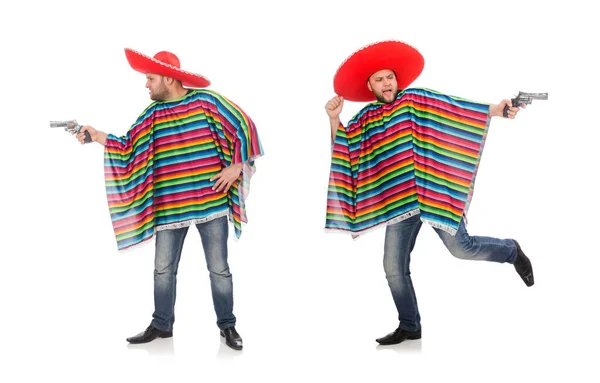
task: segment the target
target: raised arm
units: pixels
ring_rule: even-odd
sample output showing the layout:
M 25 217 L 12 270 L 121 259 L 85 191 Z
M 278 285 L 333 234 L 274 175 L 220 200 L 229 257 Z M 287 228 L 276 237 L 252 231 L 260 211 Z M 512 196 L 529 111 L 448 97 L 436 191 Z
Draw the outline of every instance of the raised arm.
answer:
M 325 108 L 330 120 L 331 136 L 331 140 L 333 144 L 337 131 L 341 122 L 339 116 L 343 108 L 343 97 L 337 96 L 327 102 Z

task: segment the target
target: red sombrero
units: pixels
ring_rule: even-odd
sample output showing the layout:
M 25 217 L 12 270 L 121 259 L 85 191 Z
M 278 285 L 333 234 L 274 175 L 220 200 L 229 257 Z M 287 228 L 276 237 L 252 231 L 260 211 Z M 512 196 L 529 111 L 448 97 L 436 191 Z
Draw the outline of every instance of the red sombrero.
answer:
M 131 67 L 135 70 L 144 74 L 151 73 L 174 78 L 181 81 L 183 86 L 194 88 L 203 88 L 210 85 L 210 80 L 201 75 L 180 69 L 180 62 L 178 58 L 175 54 L 166 51 L 162 51 L 158 53 L 152 58 L 129 48 L 125 48 L 126 57 Z
M 424 58 L 415 48 L 399 41 L 383 41 L 362 48 L 354 53 L 342 63 L 334 76 L 334 92 L 348 101 L 375 101 L 375 95 L 367 88 L 367 80 L 374 73 L 380 70 L 389 69 L 395 72 L 399 89 L 404 89 L 418 77 L 424 68 Z

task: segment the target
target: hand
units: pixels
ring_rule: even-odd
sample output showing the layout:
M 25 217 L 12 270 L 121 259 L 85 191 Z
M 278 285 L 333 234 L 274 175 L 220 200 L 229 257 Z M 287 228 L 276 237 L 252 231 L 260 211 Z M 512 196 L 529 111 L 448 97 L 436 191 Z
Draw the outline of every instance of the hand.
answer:
M 226 193 L 234 182 L 239 178 L 243 165 L 243 163 L 238 163 L 229 166 L 224 169 L 220 172 L 211 178 L 210 177 L 210 181 L 217 180 L 214 186 L 213 184 L 212 190 L 217 190 L 215 191 Z
M 84 132 L 86 131 L 90 134 L 91 140 L 92 142 L 96 141 L 97 135 L 97 130 L 90 126 L 83 126 L 78 133 L 77 132 L 76 139 L 82 144 L 84 144 L 85 136 Z
M 520 105 L 520 107 L 513 107 L 511 100 L 507 99 L 503 99 L 499 104 L 491 104 L 490 106 L 489 113 L 491 117 L 500 116 L 498 117 L 503 117 L 503 113 L 505 106 L 509 106 L 507 113 L 509 119 L 514 119 L 521 107 L 525 108 L 525 105 Z
M 339 96 L 337 96 L 328 101 L 325 107 L 327 113 L 330 119 L 338 119 L 343 107 L 343 97 Z

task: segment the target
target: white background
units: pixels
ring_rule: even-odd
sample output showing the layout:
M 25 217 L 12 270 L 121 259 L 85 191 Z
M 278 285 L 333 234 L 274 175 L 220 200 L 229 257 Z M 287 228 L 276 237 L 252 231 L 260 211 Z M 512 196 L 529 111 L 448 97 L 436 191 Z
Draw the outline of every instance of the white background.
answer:
M 318 2 L 148 1 L 93 2 L 33 1 L 7 2 L 0 6 L 2 134 L 0 156 L 1 175 L 0 380 L 4 382 L 209 381 L 436 381 L 491 382 L 598 381 L 599 332 L 597 220 L 598 143 L 597 94 L 600 87 L 598 71 L 597 21 L 587 1 L 554 2 L 415 1 L 323 1 Z M 522 91 L 549 92 L 549 100 L 534 102 L 513 121 L 493 119 L 469 212 L 469 233 L 518 239 L 534 265 L 536 285 L 526 289 L 511 265 L 459 261 L 448 253 L 430 227 L 423 226 L 413 254 L 412 273 L 422 315 L 423 339 L 381 348 L 373 340 L 397 328 L 396 312 L 382 269 L 383 229 L 353 240 L 348 236 L 323 232 L 329 164 L 329 125 L 323 106 L 333 95 L 332 78 L 339 64 L 358 47 L 385 39 L 401 39 L 421 50 L 427 64 L 414 85 L 493 104 Z M 117 252 L 104 193 L 102 146 L 81 146 L 63 130 L 48 128 L 49 120 L 72 119 L 121 136 L 149 103 L 144 76 L 128 67 L 123 50 L 127 46 L 151 56 L 162 49 L 177 53 L 184 69 L 208 76 L 214 89 L 240 105 L 255 120 L 266 155 L 258 160 L 248 202 L 249 221 L 240 240 L 230 242 L 230 265 L 234 276 L 235 312 L 245 349 L 234 353 L 219 339 L 199 236 L 190 230 L 180 266 L 174 338 L 131 348 L 124 340 L 148 326 L 152 311 L 153 244 L 122 254 Z M 346 122 L 363 104 L 346 103 L 341 119 Z

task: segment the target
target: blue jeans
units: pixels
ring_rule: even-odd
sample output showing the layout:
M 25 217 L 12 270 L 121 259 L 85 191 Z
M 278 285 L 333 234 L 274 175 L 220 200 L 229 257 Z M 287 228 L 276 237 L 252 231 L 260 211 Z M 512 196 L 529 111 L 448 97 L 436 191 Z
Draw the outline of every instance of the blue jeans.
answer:
M 235 325 L 236 319 L 233 313 L 233 290 L 232 279 L 227 260 L 227 249 L 228 227 L 227 217 L 221 217 L 210 221 L 196 225 L 200 235 L 210 277 L 213 303 L 217 318 L 217 325 L 221 330 Z M 174 311 L 176 292 L 177 272 L 184 240 L 189 227 L 183 228 L 157 231 L 156 236 L 154 282 L 154 298 L 155 308 L 151 325 L 159 330 L 168 331 L 172 330 L 175 318 Z
M 387 226 L 386 230 L 383 261 L 386 277 L 397 309 L 399 314 L 400 328 L 411 331 L 415 331 L 421 328 L 420 317 L 415 293 L 410 274 L 410 254 L 414 247 L 419 230 L 422 224 L 419 214 L 397 223 Z M 453 236 L 439 229 L 434 229 L 452 255 L 461 259 L 480 260 L 503 263 L 514 263 L 517 257 L 517 250 L 514 240 L 469 235 L 464 224 L 464 220 L 461 220 L 457 233 Z

